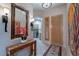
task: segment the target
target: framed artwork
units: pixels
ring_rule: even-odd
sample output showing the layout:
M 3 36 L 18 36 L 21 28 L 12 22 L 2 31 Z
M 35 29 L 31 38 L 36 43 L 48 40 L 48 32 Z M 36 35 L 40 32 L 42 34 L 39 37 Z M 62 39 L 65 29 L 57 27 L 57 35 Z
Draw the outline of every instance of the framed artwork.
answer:
M 24 33 L 26 37 L 28 35 L 28 16 L 29 14 L 28 14 L 29 12 L 28 11 L 18 6 L 17 5 L 13 3 L 11 4 L 11 39 L 18 38 L 18 37 L 21 37 Z M 25 30 L 27 30 L 25 31 Z M 21 33 L 23 33 L 21 34 Z M 24 31 L 24 32 L 23 31 Z M 26 32 L 27 31 L 27 32 Z
M 74 19 L 75 25 L 74 23 L 75 27 L 75 34 L 74 32 L 75 37 L 74 40 L 75 38 L 76 46 L 76 55 L 78 55 L 79 57 L 79 4 L 77 2 L 75 5 L 75 14 Z
M 79 55 L 79 4 L 74 4 L 72 3 L 69 8 L 68 20 L 68 24 L 69 36 L 69 44 L 72 54 L 72 55 L 76 56 Z

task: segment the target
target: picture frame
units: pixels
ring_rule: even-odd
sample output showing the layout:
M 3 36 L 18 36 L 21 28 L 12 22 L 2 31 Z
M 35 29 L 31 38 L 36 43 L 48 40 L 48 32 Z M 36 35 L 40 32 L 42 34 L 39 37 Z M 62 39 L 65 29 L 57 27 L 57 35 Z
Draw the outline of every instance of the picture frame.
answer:
M 15 23 L 19 24 L 19 27 L 21 25 L 21 21 L 20 21 L 20 22 L 16 20 L 16 19 L 16 17 L 15 19 L 17 12 L 16 14 L 16 9 L 21 12 L 18 13 L 20 17 L 17 18 L 18 19 L 19 19 L 27 22 L 25 23 L 25 27 L 27 30 L 26 36 L 28 36 L 28 18 L 29 14 L 28 10 L 26 10 L 13 3 L 11 3 L 11 39 L 18 38 L 22 36 L 18 33 L 17 35 L 16 31 L 15 26 L 16 28 Z M 21 17 L 21 19 L 20 18 L 21 16 L 21 14 L 24 18 L 25 17 L 25 20 L 24 20 L 22 19 Z M 24 16 L 22 14 L 21 13 L 24 13 Z M 19 28 L 18 31 L 20 31 Z M 26 14 L 27 15 L 25 15 L 25 14 Z

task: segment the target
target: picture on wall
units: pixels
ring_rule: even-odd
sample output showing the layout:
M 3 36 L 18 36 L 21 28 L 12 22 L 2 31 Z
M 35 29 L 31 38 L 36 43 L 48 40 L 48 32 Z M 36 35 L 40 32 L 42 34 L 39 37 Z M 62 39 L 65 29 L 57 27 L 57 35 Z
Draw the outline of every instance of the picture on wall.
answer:
M 79 4 L 74 4 L 72 3 L 69 8 L 68 20 L 68 24 L 69 38 L 69 44 L 72 54 L 72 55 L 77 56 L 75 55 L 79 55 L 79 37 L 78 39 L 79 35 Z
M 11 15 L 11 39 L 22 37 L 26 36 L 27 38 L 28 34 L 28 17 L 29 13 L 28 10 L 26 10 L 17 5 L 13 3 L 11 3 L 11 12 L 12 10 Z

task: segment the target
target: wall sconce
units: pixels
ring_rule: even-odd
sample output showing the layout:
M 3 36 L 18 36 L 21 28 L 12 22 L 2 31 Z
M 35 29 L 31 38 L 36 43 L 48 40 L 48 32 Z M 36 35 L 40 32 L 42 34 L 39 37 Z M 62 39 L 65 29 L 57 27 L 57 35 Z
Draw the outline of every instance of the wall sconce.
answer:
M 9 9 L 7 8 L 3 8 L 3 11 L 5 15 L 6 13 L 9 14 Z
M 5 23 L 5 32 L 7 32 L 7 27 L 8 19 L 9 9 L 7 8 L 3 8 L 3 11 L 4 15 L 2 15 L 2 22 Z
M 31 21 L 32 23 L 34 20 L 34 18 L 32 18 Z

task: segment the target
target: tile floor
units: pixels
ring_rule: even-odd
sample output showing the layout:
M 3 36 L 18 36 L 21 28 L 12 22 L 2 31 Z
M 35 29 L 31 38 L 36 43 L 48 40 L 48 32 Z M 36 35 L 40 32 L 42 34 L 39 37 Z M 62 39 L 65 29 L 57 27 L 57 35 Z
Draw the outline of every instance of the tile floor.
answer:
M 40 40 L 35 38 L 35 39 L 37 42 L 37 56 L 43 56 L 43 55 L 49 47 L 50 45 L 44 43 Z

